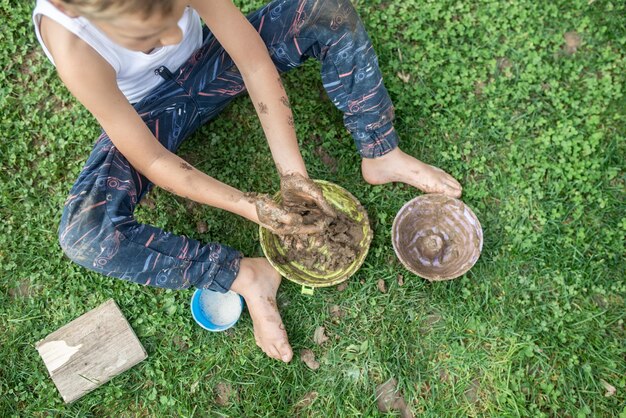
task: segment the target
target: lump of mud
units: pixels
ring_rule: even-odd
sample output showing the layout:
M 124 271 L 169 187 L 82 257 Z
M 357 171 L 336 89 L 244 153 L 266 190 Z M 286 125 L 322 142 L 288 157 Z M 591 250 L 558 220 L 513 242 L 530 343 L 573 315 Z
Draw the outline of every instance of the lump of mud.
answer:
M 470 269 L 479 258 L 482 248 L 483 237 L 480 223 L 471 209 L 459 200 L 440 194 L 428 194 L 417 197 L 405 204 L 395 218 L 392 229 L 392 242 L 397 256 L 406 268 L 419 276 L 432 281 L 449 280 L 462 275 Z
M 286 251 L 278 261 L 282 264 L 296 262 L 304 266 L 307 270 L 322 275 L 345 269 L 354 262 L 359 252 L 359 245 L 363 238 L 363 231 L 362 226 L 342 213 L 338 213 L 338 217 L 328 220 L 328 227 L 319 234 L 299 234 L 279 236 L 280 244 Z M 292 208 L 304 217 L 311 217 L 311 211 L 302 206 L 301 208 Z M 320 212 L 315 216 L 327 216 Z

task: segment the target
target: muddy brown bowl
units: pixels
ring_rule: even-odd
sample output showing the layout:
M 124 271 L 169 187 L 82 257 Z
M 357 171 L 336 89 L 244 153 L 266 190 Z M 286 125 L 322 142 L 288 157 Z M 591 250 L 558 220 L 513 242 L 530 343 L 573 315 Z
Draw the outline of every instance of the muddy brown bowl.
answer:
M 482 229 L 479 221 L 471 209 L 460 200 L 441 194 L 426 194 L 415 198 L 405 204 L 395 217 L 392 228 L 392 241 L 394 250 L 399 259 L 408 270 L 421 277 L 431 281 L 451 280 L 464 274 L 475 264 L 481 253 L 483 241 Z

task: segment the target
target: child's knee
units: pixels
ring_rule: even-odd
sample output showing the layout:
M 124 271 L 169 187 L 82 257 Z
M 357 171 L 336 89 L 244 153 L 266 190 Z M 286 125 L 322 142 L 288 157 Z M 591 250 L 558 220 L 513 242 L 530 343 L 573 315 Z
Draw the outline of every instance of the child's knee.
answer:
M 334 31 L 343 30 L 347 30 L 354 33 L 360 24 L 360 20 L 358 14 L 350 0 L 323 0 L 320 12 L 320 23 L 324 23 L 329 28 Z
M 82 266 L 93 270 L 98 268 L 103 261 L 99 261 L 102 255 L 102 245 L 106 240 L 111 238 L 109 231 L 114 229 L 106 213 L 104 203 L 97 207 L 97 203 L 85 202 L 81 204 L 75 205 L 70 204 L 65 207 L 58 233 L 59 243 L 63 251 L 70 260 Z
M 298 29 L 302 30 L 306 27 L 314 27 L 318 30 L 347 31 L 355 32 L 360 24 L 359 16 L 350 0 L 305 0 L 304 3 L 295 1 L 298 7 L 296 11 L 296 19 L 295 24 Z

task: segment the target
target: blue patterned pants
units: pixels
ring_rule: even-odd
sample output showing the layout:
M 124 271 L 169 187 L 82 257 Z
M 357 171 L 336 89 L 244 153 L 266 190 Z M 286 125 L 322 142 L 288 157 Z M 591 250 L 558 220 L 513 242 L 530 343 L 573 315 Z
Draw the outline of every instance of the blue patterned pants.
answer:
M 152 226 L 138 223 L 133 216 L 139 200 L 152 188 L 152 183 L 136 171 L 103 132 L 98 139 L 65 204 L 59 232 L 61 246 L 70 259 L 87 268 L 103 274 L 146 285 L 176 289 L 192 286 L 226 292 L 238 273 L 241 253 L 227 246 L 216 243 L 205 244 L 187 237 L 175 235 Z M 362 158 L 373 158 L 383 155 L 397 146 L 397 136 L 392 125 L 393 107 L 384 85 L 371 42 L 350 0 L 275 0 L 247 17 L 261 35 L 279 72 L 287 72 L 312 57 L 322 62 L 321 74 L 324 87 L 333 103 L 343 112 L 345 125 L 352 135 Z M 232 60 L 211 34 L 207 32 L 203 44 L 180 69 L 172 71 L 163 67 L 154 70 L 165 79 L 157 88 L 134 106 L 157 139 L 172 152 L 199 127 L 215 116 L 235 97 L 246 92 L 244 83 Z

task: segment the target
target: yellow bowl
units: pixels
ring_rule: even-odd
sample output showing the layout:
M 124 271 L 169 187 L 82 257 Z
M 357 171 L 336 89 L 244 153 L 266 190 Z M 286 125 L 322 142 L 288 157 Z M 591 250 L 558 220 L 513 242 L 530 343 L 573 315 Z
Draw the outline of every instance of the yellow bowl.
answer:
M 363 237 L 358 246 L 359 250 L 355 260 L 345 268 L 325 274 L 321 274 L 305 267 L 296 261 L 285 263 L 279 263 L 278 260 L 283 260 L 287 250 L 282 248 L 279 237 L 275 235 L 265 228 L 260 227 L 260 243 L 266 257 L 272 266 L 284 277 L 303 286 L 303 293 L 312 293 L 304 291 L 306 288 L 323 287 L 333 286 L 346 280 L 358 270 L 366 258 L 372 238 L 372 234 L 367 213 L 356 198 L 341 186 L 322 180 L 312 180 L 321 188 L 323 195 L 331 205 L 362 226 L 363 232 Z M 274 197 L 275 201 L 280 203 L 282 199 L 279 191 Z M 324 252 L 324 247 L 320 250 Z

